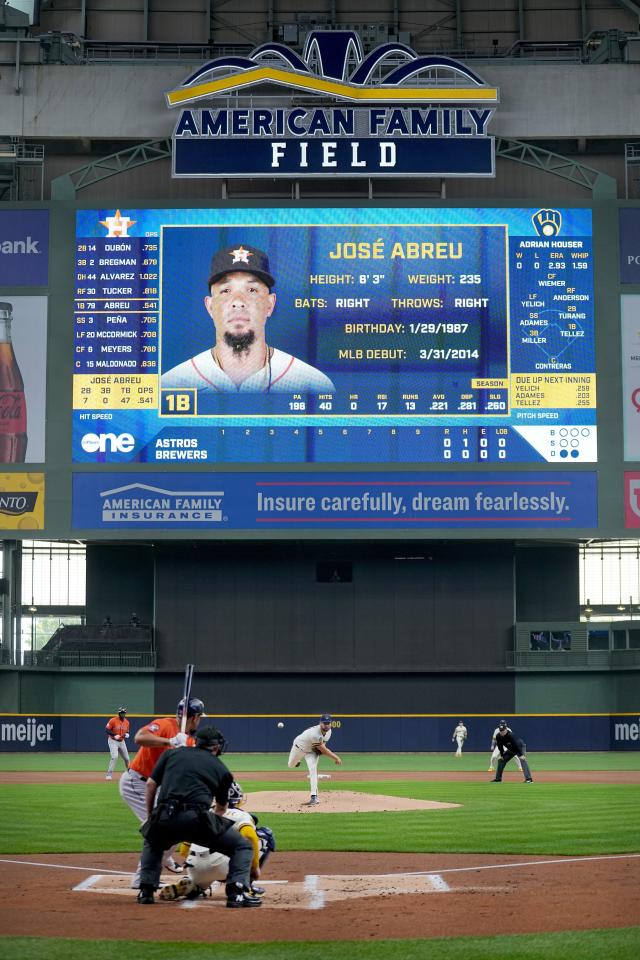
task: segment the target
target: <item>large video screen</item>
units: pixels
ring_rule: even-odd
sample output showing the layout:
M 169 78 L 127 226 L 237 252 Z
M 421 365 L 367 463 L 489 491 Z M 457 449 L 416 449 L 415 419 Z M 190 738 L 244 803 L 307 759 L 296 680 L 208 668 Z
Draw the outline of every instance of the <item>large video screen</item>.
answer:
M 592 233 L 590 209 L 326 208 L 286 209 L 111 209 L 78 211 L 76 233 L 73 460 L 79 463 L 145 462 L 175 466 L 199 463 L 593 463 L 597 460 Z

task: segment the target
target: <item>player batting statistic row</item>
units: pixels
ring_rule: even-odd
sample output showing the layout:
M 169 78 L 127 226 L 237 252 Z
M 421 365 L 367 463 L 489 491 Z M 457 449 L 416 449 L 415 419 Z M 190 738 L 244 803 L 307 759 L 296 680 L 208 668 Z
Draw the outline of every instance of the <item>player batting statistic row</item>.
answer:
M 582 209 L 402 209 L 95 210 L 77 214 L 74 382 L 74 460 L 88 462 L 346 462 L 595 462 L 597 455 L 591 211 Z

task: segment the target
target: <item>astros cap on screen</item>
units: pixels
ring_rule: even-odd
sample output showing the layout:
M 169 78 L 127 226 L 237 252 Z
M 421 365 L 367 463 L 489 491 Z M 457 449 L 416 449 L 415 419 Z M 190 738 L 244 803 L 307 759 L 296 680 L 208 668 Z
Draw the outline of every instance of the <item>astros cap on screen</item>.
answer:
M 265 283 L 270 290 L 276 283 L 270 271 L 269 259 L 265 252 L 255 247 L 241 243 L 236 243 L 228 246 L 221 248 L 213 255 L 208 283 L 209 287 L 227 274 L 233 272 L 249 272 Z

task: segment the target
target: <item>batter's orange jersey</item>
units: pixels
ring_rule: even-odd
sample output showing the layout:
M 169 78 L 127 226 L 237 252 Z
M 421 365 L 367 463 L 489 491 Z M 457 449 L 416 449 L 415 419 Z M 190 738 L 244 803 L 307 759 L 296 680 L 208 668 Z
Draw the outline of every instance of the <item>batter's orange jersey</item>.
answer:
M 160 755 L 169 748 L 169 744 L 156 747 L 139 746 L 136 754 L 129 767 L 145 778 L 149 778 Z M 179 724 L 175 717 L 167 717 L 155 719 L 141 729 L 157 736 L 164 737 L 168 739 L 175 736 L 180 730 Z M 189 746 L 195 746 L 195 740 L 189 736 L 188 741 Z
M 110 737 L 119 737 L 124 740 L 125 735 L 129 733 L 130 724 L 128 719 L 121 720 L 119 716 L 113 716 L 106 725 L 106 729 Z

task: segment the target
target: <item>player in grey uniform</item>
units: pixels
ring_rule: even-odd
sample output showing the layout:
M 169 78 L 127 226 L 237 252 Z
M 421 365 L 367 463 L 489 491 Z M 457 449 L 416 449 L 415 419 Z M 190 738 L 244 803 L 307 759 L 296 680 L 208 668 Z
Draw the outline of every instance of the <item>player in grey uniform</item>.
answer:
M 329 756 L 339 766 L 342 762 L 341 758 L 330 750 L 326 745 L 331 736 L 331 727 L 332 715 L 323 713 L 318 724 L 305 730 L 294 739 L 288 761 L 289 769 L 300 766 L 300 762 L 304 759 L 309 770 L 310 788 L 311 795 L 307 805 L 312 806 L 318 804 L 318 762 L 321 755 Z
M 217 250 L 212 260 L 208 285 L 209 295 L 204 298 L 205 307 L 214 324 L 216 339 L 215 345 L 164 373 L 161 379 L 162 389 L 196 389 L 199 396 L 223 393 L 332 393 L 336 390 L 330 378 L 314 367 L 268 344 L 265 332 L 266 323 L 275 308 L 276 296 L 272 289 L 275 284 L 266 253 L 254 247 L 240 243 Z

